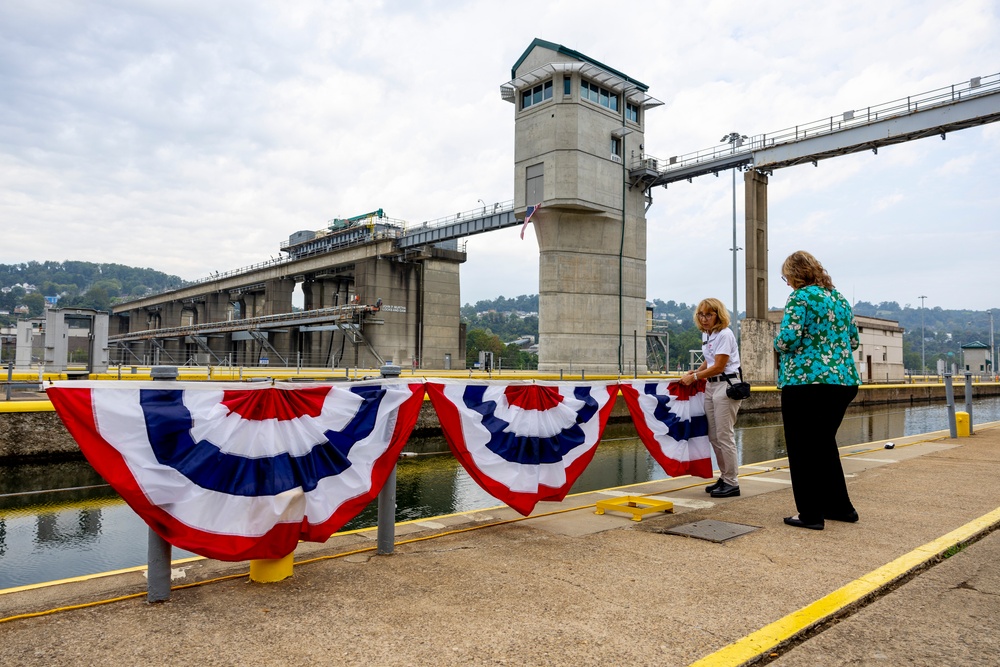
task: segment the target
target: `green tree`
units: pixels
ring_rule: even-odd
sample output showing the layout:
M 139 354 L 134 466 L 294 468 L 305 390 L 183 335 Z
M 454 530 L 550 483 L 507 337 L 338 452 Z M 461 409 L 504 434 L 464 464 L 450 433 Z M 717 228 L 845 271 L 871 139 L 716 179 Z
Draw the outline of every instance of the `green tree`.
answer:
M 41 316 L 45 308 L 45 300 L 42 294 L 37 292 L 33 292 L 24 296 L 23 301 L 24 305 L 27 305 L 29 309 L 29 317 L 37 317 Z
M 466 345 L 467 353 L 467 367 L 472 368 L 475 363 L 479 363 L 479 351 L 489 351 L 493 353 L 495 361 L 502 356 L 505 346 L 498 336 L 484 329 L 473 329 L 468 332 Z

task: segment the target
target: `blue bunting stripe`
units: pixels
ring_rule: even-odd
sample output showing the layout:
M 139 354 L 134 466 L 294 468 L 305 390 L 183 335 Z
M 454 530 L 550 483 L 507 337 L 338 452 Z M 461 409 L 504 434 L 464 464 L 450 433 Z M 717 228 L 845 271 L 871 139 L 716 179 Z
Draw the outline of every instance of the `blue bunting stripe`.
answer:
M 199 487 L 220 493 L 243 496 L 272 496 L 299 488 L 306 493 L 314 490 L 322 479 L 340 474 L 352 465 L 349 456 L 352 445 L 371 436 L 385 390 L 377 387 L 351 387 L 350 391 L 361 399 L 353 419 L 341 431 L 325 430 L 321 441 L 304 440 L 310 450 L 306 454 L 295 456 L 285 452 L 265 457 L 250 457 L 223 451 L 220 446 L 208 440 L 194 440 L 191 435 L 193 418 L 183 403 L 184 391 L 141 390 L 139 399 L 146 422 L 146 428 L 151 448 L 157 461 L 161 464 L 175 469 Z

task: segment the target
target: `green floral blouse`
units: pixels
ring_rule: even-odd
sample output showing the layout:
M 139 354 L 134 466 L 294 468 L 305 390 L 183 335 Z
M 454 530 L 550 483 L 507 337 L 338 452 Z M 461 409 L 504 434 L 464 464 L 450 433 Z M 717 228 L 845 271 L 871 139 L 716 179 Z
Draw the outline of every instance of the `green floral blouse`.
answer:
M 860 385 L 861 381 L 852 354 L 859 345 L 858 331 L 850 304 L 838 291 L 811 285 L 793 291 L 787 301 L 779 333 L 774 342 L 774 347 L 780 354 L 781 359 L 777 386 L 813 384 Z

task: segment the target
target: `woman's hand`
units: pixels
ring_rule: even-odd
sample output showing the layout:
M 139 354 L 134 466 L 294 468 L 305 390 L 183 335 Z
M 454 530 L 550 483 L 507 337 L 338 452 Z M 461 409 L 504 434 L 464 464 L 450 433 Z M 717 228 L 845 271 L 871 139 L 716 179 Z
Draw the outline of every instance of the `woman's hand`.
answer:
M 695 371 L 691 371 L 681 376 L 680 381 L 683 385 L 689 385 L 693 384 L 698 381 L 697 375 Z

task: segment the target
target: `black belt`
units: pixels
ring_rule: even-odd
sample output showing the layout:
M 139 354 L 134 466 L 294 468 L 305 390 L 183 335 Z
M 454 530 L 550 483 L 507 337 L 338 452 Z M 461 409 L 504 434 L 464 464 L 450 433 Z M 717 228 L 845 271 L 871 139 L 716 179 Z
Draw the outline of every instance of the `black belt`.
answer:
M 707 378 L 707 381 L 710 382 L 724 381 L 728 378 L 734 378 L 738 377 L 738 374 L 722 374 Z

